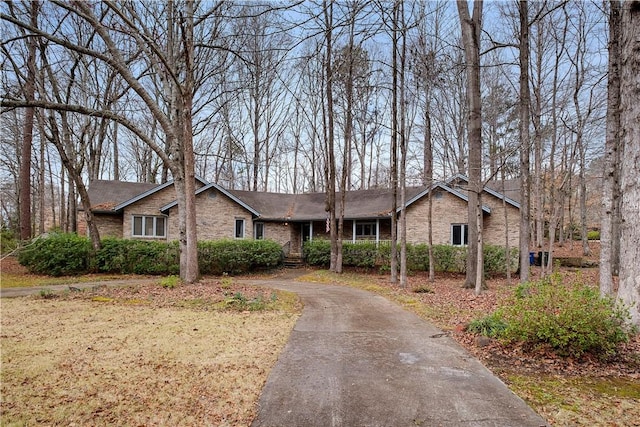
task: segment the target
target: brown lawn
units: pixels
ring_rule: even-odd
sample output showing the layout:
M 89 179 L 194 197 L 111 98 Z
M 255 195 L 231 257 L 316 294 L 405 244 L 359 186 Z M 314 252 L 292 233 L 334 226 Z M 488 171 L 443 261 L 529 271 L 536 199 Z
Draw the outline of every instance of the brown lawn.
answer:
M 245 426 L 250 424 L 256 413 L 256 401 L 267 377 L 287 339 L 301 309 L 294 295 L 253 289 L 231 284 L 221 287 L 217 281 L 206 281 L 200 285 L 164 289 L 158 285 L 100 290 L 94 293 L 72 293 L 46 299 L 39 297 L 2 299 L 0 346 L 2 350 L 0 425 L 124 425 Z M 261 306 L 237 306 L 238 293 L 249 301 L 259 301 Z

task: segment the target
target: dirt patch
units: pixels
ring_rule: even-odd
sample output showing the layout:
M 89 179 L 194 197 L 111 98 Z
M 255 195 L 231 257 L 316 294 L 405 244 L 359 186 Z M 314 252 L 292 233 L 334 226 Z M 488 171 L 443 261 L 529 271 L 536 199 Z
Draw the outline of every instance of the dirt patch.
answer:
M 19 264 L 16 257 L 12 256 L 8 256 L 0 259 L 0 271 L 3 275 L 8 274 L 12 274 L 29 275 L 28 270 L 23 266 Z

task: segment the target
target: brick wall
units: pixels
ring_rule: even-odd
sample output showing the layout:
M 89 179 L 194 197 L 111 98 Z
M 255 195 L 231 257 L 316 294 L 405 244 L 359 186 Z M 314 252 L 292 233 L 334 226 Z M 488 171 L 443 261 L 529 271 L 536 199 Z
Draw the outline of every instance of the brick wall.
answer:
M 140 200 L 125 207 L 123 211 L 122 232 L 121 236 L 126 239 L 132 238 L 133 228 L 132 224 L 134 215 L 163 216 L 159 209 L 166 204 L 170 203 L 176 199 L 176 195 L 174 187 L 171 185 L 152 194 Z M 136 239 L 153 240 L 167 240 L 166 238 L 162 239 L 154 238 L 146 238 L 136 237 Z
M 436 191 L 434 194 L 432 210 L 432 222 L 433 244 L 451 244 L 451 224 L 467 224 L 467 203 L 463 200 L 445 191 Z M 428 215 L 429 209 L 428 198 L 424 197 L 407 208 L 407 241 L 413 243 L 424 243 L 428 242 Z
M 264 222 L 265 227 L 264 238 L 269 240 L 273 240 L 277 242 L 282 245 L 292 241 L 292 230 L 300 228 L 300 224 L 294 223 L 288 223 L 286 226 L 284 223 L 276 222 Z
M 458 197 L 445 191 L 434 193 L 433 206 L 433 244 L 451 244 L 451 224 L 468 224 L 468 210 L 467 203 Z M 504 246 L 506 235 L 504 212 L 501 200 L 485 192 L 483 196 L 482 204 L 491 208 L 491 215 L 485 214 L 483 218 L 484 222 L 484 242 L 488 244 Z M 428 198 L 424 197 L 410 206 L 407 210 L 407 241 L 414 243 L 426 243 L 428 239 Z M 512 248 L 518 244 L 519 220 L 519 211 L 511 205 L 507 205 L 509 241 Z
M 108 237 L 113 237 L 118 238 L 122 237 L 123 233 L 123 220 L 122 216 L 118 215 L 106 215 L 94 214 L 94 219 L 97 225 L 100 235 L 101 239 Z
M 199 240 L 235 239 L 235 223 L 236 219 L 245 219 L 244 239 L 253 239 L 253 227 L 252 214 L 247 210 L 213 188 L 212 188 L 196 196 L 197 233 Z M 169 211 L 168 230 L 168 240 L 178 240 L 178 207 L 176 206 Z
M 123 234 L 122 221 L 122 215 L 107 215 L 98 213 L 94 213 L 94 221 L 98 228 L 100 234 L 100 238 L 110 237 L 121 238 Z M 84 211 L 79 211 L 77 218 L 77 234 L 79 235 L 88 236 L 88 229 L 85 214 L 84 216 Z
M 505 246 L 505 242 L 507 234 L 507 230 L 505 226 L 505 211 L 502 200 L 495 197 L 485 192 L 482 197 L 482 204 L 491 208 L 491 215 L 485 215 L 483 221 L 484 221 L 485 243 L 501 246 Z M 519 241 L 519 217 L 520 213 L 518 209 L 509 204 L 506 204 L 508 230 L 509 242 L 510 248 L 517 248 Z

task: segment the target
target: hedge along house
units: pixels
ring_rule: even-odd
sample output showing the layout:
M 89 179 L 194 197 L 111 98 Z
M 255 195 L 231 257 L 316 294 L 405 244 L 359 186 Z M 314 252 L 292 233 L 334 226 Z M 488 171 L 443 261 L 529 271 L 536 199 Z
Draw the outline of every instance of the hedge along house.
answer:
M 329 239 L 328 223 L 324 193 L 290 194 L 229 190 L 197 177 L 196 208 L 198 238 L 202 240 L 231 239 L 271 239 L 281 244 L 285 253 L 291 256 L 301 256 L 304 241 L 312 239 Z M 169 241 L 178 239 L 178 208 L 172 183 L 148 184 L 114 181 L 95 181 L 88 187 L 95 219 L 102 237 L 112 237 Z M 428 240 L 428 225 L 429 193 L 433 198 L 433 244 L 467 245 L 467 199 L 465 187 L 467 182 L 464 176 L 458 175 L 446 181 L 434 183 L 431 187 L 411 187 L 406 189 L 407 242 L 425 244 Z M 346 193 L 344 240 L 353 242 L 368 241 L 381 242 L 391 238 L 391 214 L 393 195 L 391 189 L 352 190 Z M 484 233 L 485 243 L 504 246 L 507 238 L 511 247 L 517 247 L 519 228 L 519 203 L 488 187 L 483 192 Z

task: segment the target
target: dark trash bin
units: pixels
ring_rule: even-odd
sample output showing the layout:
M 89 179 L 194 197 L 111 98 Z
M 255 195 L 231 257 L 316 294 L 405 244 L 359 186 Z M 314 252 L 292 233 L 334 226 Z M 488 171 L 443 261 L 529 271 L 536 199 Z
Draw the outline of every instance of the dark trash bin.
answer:
M 535 265 L 536 261 L 535 253 L 534 252 L 530 252 L 529 255 L 529 262 L 531 266 Z
M 547 251 L 539 251 L 538 254 L 537 265 L 540 266 L 545 265 L 545 267 L 548 263 L 549 257 L 549 252 Z

